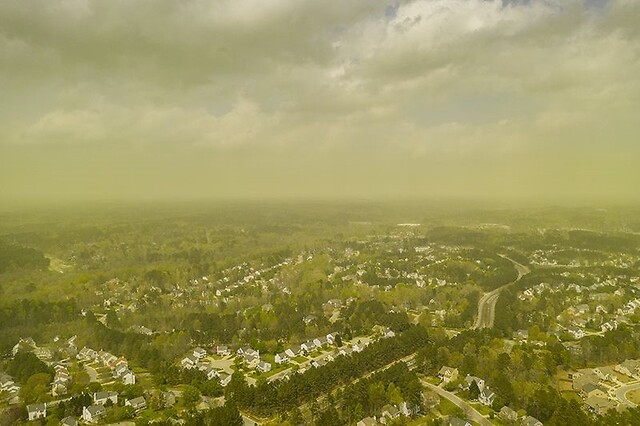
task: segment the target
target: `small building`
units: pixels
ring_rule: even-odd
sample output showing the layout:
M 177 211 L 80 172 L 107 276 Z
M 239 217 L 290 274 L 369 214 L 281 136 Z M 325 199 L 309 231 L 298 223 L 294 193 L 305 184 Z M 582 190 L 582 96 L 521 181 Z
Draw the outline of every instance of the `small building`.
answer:
M 385 424 L 387 420 L 390 420 L 395 419 L 399 417 L 400 417 L 401 413 L 400 412 L 396 407 L 389 404 L 386 405 L 381 408 L 381 419 Z
M 145 398 L 142 396 L 139 397 L 131 399 L 125 401 L 125 406 L 129 406 L 133 408 L 135 411 L 139 411 L 143 410 L 147 407 Z
M 107 392 L 103 391 L 101 392 L 97 392 L 93 394 L 93 398 L 95 406 L 96 405 L 104 405 L 109 401 L 114 404 L 117 404 L 118 400 L 118 396 L 117 392 Z
M 286 350 L 285 353 L 287 355 L 291 358 L 298 357 L 296 356 L 300 356 L 302 351 L 301 346 L 297 345 L 292 347 L 291 347 Z
M 232 376 L 226 373 L 222 372 L 218 375 L 219 382 L 222 387 L 225 387 L 230 383 Z
M 193 350 L 193 354 L 198 360 L 203 358 L 206 357 L 207 353 L 206 350 L 200 347 L 198 347 Z
M 164 391 L 166 392 L 162 392 L 162 396 L 163 402 L 164 407 L 167 408 L 171 407 L 176 404 L 176 399 L 175 394 L 171 391 Z
M 284 352 L 275 355 L 275 362 L 276 364 L 280 364 L 287 363 L 289 360 L 289 356 Z
M 499 417 L 504 421 L 513 423 L 517 421 L 518 417 L 518 415 L 516 411 L 507 406 L 503 406 L 499 413 Z
M 377 421 L 375 417 L 366 417 L 358 422 L 357 425 L 358 426 L 377 426 L 379 423 Z
M 447 383 L 453 381 L 457 379 L 459 373 L 457 369 L 452 367 L 444 366 L 439 370 L 438 375 L 438 376 L 442 381 L 443 383 Z
M 82 419 L 89 423 L 96 423 L 102 417 L 107 413 L 103 405 L 92 405 L 87 407 L 83 407 Z
M 45 403 L 40 403 L 38 404 L 31 404 L 27 406 L 27 412 L 29 421 L 30 421 L 47 417 L 47 411 Z
M 258 363 L 256 367 L 257 370 L 263 373 L 265 373 L 271 370 L 272 367 L 270 363 L 265 361 L 262 361 Z
M 198 362 L 198 358 L 196 357 L 192 354 L 190 354 L 181 360 L 181 364 L 182 368 L 189 369 L 195 368 Z
M 523 418 L 522 422 L 522 426 L 543 426 L 543 423 L 541 422 L 537 419 L 531 416 L 527 416 Z
M 607 398 L 599 396 L 590 396 L 585 401 L 585 405 L 588 410 L 598 415 L 604 415 L 608 411 L 617 408 L 618 404 L 615 402 Z
M 69 416 L 62 419 L 60 424 L 62 425 L 60 426 L 78 426 L 78 422 L 76 418 L 72 416 Z
M 230 355 L 231 352 L 227 345 L 220 345 L 216 347 L 216 354 L 220 356 L 226 356 Z

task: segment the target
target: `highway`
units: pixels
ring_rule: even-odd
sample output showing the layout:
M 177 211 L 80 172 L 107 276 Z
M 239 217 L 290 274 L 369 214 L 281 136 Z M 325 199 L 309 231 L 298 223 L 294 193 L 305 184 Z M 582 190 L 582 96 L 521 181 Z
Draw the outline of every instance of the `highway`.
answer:
M 487 328 L 493 327 L 495 315 L 495 309 L 500 293 L 506 288 L 519 281 L 522 277 L 530 272 L 529 268 L 505 256 L 501 256 L 512 262 L 518 273 L 518 276 L 515 281 L 506 284 L 490 292 L 484 294 L 480 299 L 478 303 L 478 315 L 473 327 L 474 329 Z

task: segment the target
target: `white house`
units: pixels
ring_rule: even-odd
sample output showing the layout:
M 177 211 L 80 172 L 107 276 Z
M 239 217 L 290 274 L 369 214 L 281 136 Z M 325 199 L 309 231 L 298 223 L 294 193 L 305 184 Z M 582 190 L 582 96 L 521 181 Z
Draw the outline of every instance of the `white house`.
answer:
M 198 360 L 203 358 L 206 357 L 207 353 L 205 349 L 198 347 L 193 350 L 193 354 Z
M 98 419 L 106 414 L 106 409 L 101 405 L 94 405 L 87 407 L 83 407 L 82 419 L 89 423 L 94 423 L 98 421 Z
M 181 360 L 181 364 L 182 368 L 190 369 L 194 368 L 197 364 L 198 362 L 198 358 L 191 354 Z
M 271 366 L 272 367 L 270 363 L 263 361 L 262 361 L 257 364 L 256 369 L 261 372 L 265 373 L 271 370 Z
M 94 404 L 99 405 L 103 405 L 107 403 L 107 401 L 111 401 L 113 404 L 117 404 L 118 400 L 118 396 L 117 392 L 106 392 L 102 391 L 104 392 L 98 392 L 93 394 L 93 396 Z
M 128 400 L 125 401 L 125 406 L 129 406 L 131 407 L 136 411 L 140 411 L 146 409 L 146 402 L 145 397 L 142 396 Z
M 292 358 L 295 357 L 299 356 L 301 353 L 301 347 L 297 345 L 287 349 L 285 352 L 285 354 Z
M 47 415 L 46 406 L 45 402 L 40 404 L 32 404 L 27 406 L 28 417 L 29 421 L 36 420 L 36 419 L 45 418 Z
M 277 364 L 281 364 L 285 363 L 289 361 L 289 359 L 288 355 L 284 352 L 275 355 L 275 363 Z
M 230 351 L 228 347 L 223 345 L 216 347 L 216 351 L 217 355 L 222 356 L 226 356 L 230 355 Z
M 232 376 L 226 373 L 222 372 L 223 373 L 219 373 L 218 377 L 220 385 L 223 387 L 225 387 L 230 383 Z

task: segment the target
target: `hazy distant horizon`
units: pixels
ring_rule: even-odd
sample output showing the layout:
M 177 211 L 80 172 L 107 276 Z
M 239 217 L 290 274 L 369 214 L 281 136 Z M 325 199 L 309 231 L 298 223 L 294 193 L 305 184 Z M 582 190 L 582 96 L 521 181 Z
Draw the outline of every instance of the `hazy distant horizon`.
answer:
M 0 5 L 0 204 L 195 200 L 328 199 L 417 199 L 432 198 L 590 203 L 607 202 L 636 204 L 640 199 L 639 183 L 640 133 L 640 2 L 617 0 L 480 1 L 474 0 L 300 2 L 239 0 L 168 2 L 126 1 L 8 1 Z

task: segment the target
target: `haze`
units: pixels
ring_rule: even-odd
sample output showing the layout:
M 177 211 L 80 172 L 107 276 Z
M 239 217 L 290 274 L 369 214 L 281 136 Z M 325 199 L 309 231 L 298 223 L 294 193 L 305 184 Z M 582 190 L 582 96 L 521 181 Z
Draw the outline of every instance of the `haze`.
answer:
M 465 1 L 461 0 L 399 1 L 264 1 L 250 0 L 196 1 L 4 1 L 0 5 L 0 200 L 83 200 L 292 197 L 422 197 L 426 196 L 638 199 L 640 144 L 640 0 Z

